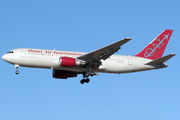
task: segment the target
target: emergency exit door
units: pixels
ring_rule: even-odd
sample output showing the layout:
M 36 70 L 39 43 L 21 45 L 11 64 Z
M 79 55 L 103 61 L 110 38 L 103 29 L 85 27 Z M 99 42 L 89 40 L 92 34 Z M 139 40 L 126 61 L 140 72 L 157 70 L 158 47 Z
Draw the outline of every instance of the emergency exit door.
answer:
M 133 59 L 131 58 L 128 59 L 128 64 L 131 65 L 133 64 Z
M 25 51 L 23 49 L 21 52 L 21 57 L 25 57 Z

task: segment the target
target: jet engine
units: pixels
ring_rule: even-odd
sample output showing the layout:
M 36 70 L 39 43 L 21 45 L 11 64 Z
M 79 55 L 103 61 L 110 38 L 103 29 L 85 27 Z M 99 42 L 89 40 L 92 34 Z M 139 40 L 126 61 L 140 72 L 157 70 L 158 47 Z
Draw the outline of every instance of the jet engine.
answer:
M 77 77 L 77 73 L 68 71 L 58 70 L 53 70 L 53 78 L 64 79 L 66 79 L 72 77 Z
M 60 57 L 59 62 L 60 66 L 67 67 L 81 66 L 85 65 L 85 61 L 79 60 L 75 58 L 67 57 Z

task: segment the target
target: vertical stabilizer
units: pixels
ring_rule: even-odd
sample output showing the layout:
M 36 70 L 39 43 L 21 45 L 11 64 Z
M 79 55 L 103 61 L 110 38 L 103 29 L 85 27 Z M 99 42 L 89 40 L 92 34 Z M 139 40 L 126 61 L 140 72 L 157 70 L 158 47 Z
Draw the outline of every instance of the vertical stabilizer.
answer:
M 136 55 L 134 56 L 141 57 L 142 57 L 154 60 L 162 57 L 162 56 L 167 45 L 173 31 L 174 30 L 165 30 L 157 37 L 148 45 L 139 53 Z

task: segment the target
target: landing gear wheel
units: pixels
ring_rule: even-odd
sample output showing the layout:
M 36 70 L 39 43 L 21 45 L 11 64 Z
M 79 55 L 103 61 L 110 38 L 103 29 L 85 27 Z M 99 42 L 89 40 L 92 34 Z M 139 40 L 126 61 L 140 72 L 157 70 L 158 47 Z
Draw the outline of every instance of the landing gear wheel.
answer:
M 84 81 L 87 83 L 89 83 L 90 79 L 88 78 Z
M 85 75 L 85 77 L 89 77 L 89 73 L 87 72 Z
M 88 77 L 87 79 L 83 79 L 79 82 L 82 84 L 86 83 L 84 82 L 89 83 L 90 79 Z
M 19 71 L 18 70 L 14 73 L 19 74 Z
M 95 74 L 95 72 L 91 71 L 90 74 L 90 76 L 94 76 Z
M 79 82 L 82 84 L 84 84 L 85 80 L 83 79 Z

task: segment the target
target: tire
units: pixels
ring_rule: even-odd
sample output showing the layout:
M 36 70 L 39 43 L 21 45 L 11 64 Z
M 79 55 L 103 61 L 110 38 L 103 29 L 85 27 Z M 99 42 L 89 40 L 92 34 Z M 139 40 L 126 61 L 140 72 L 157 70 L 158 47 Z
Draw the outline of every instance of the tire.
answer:
M 88 83 L 89 83 L 90 79 L 88 77 L 85 82 Z
M 14 73 L 19 74 L 19 71 L 18 70 Z
M 79 82 L 82 84 L 84 84 L 84 79 L 83 79 Z

